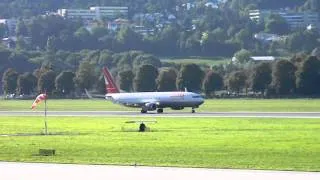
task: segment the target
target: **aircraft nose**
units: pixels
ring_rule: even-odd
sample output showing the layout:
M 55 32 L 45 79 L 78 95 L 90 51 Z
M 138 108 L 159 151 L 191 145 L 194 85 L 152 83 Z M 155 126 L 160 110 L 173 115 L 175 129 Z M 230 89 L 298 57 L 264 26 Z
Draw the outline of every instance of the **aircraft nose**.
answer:
M 200 104 L 199 105 L 203 104 L 204 102 L 204 98 L 200 98 L 199 101 Z

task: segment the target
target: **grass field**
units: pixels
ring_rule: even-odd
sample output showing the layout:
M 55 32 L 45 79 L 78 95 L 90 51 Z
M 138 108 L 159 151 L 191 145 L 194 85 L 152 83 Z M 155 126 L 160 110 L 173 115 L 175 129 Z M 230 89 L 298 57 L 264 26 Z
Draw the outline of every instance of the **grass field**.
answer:
M 22 133 L 39 134 L 43 127 L 43 117 L 0 117 L 0 161 L 7 161 L 72 163 L 91 164 L 113 164 L 130 165 L 163 166 L 194 167 L 254 169 L 285 170 L 312 171 L 320 171 L 320 119 L 284 119 L 232 118 L 157 118 L 158 123 L 150 124 L 151 132 L 140 133 L 136 131 L 139 124 L 128 124 L 124 122 L 135 118 L 82 117 L 48 117 L 49 133 L 61 133 L 61 135 L 41 136 L 34 135 L 30 136 L 22 136 Z M 56 156 L 46 157 L 37 155 L 40 148 L 56 148 Z M 20 134 L 20 136 L 3 136 L 3 134 Z
M 213 99 L 211 100 L 206 100 L 204 104 L 200 106 L 200 108 L 196 111 L 203 112 L 220 112 L 243 111 L 268 112 L 320 112 L 320 99 Z M 120 105 L 111 103 L 111 102 L 104 100 L 69 100 L 71 99 L 63 100 L 54 100 L 48 99 L 48 110 L 58 110 L 62 111 L 66 110 L 81 111 L 119 111 L 123 110 L 128 111 L 139 111 L 139 109 L 129 108 L 124 107 Z M 9 111 L 18 110 L 29 111 L 33 100 L 0 100 L 0 111 L 4 111 L 9 110 Z M 44 105 L 40 104 L 37 110 L 43 110 Z M 190 108 L 188 108 L 183 111 L 190 111 Z M 166 112 L 170 109 L 165 109 Z
M 194 57 L 196 58 L 179 58 L 165 59 L 161 59 L 162 62 L 174 63 L 179 64 L 186 64 L 193 63 L 201 65 L 206 65 L 211 66 L 216 65 L 225 64 L 231 61 L 231 58 L 220 57 L 214 58 L 200 58 Z

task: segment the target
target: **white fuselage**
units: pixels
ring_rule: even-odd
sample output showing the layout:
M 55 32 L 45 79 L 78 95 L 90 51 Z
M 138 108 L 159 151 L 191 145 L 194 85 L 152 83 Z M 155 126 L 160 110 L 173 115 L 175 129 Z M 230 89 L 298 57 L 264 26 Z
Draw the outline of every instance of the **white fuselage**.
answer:
M 184 108 L 185 107 L 189 107 L 196 108 L 204 102 L 204 100 L 202 96 L 198 94 L 190 92 L 139 92 L 137 93 L 118 93 L 106 94 L 106 99 L 112 100 L 113 102 L 132 107 L 143 107 L 152 104 L 156 105 L 157 108 L 163 108 L 170 107 L 174 109 Z

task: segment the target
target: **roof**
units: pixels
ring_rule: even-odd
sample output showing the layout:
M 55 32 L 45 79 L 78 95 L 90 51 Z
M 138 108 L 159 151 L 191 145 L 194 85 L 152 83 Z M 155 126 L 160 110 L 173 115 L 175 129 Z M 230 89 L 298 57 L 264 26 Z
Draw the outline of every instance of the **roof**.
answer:
M 273 56 L 251 56 L 250 58 L 254 61 L 273 61 L 277 59 Z M 234 57 L 232 59 L 233 62 L 237 61 L 237 59 L 238 58 Z
M 251 59 L 253 59 L 255 61 L 274 61 L 275 59 L 275 57 L 273 56 L 252 56 Z

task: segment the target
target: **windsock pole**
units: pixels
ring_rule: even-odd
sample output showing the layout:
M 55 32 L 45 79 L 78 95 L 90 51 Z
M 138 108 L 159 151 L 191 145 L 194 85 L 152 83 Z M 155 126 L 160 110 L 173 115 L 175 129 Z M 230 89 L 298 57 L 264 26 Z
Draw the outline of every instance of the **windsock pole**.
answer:
M 44 113 L 45 117 L 44 116 L 45 130 L 45 135 L 48 135 L 47 121 L 47 101 L 46 103 L 47 99 L 47 96 L 45 99 L 45 109 Z

